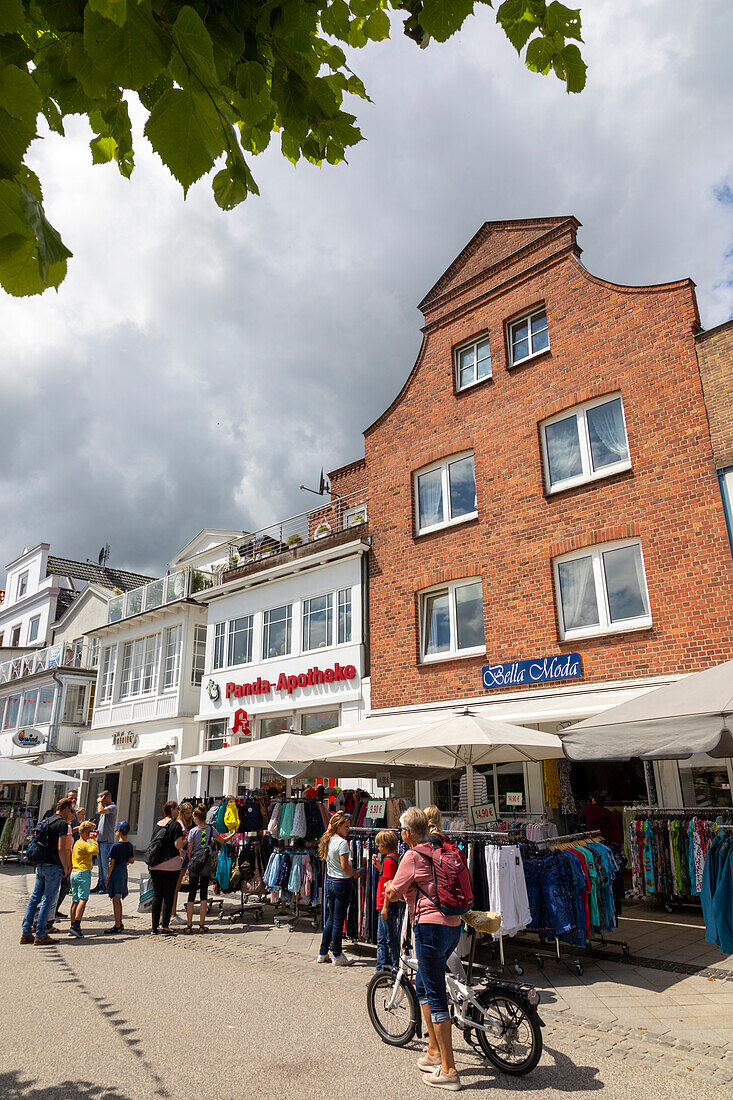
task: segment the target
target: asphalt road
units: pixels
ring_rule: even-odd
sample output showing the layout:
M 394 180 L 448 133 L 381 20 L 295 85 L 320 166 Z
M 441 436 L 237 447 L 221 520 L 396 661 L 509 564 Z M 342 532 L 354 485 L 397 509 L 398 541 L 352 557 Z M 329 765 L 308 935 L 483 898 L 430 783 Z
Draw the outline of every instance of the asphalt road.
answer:
M 0 943 L 4 997 L 0 1041 L 0 1099 L 9 1100 L 170 1100 L 188 1095 L 197 1100 L 233 1100 L 238 1097 L 298 1100 L 315 1096 L 353 1098 L 384 1097 L 400 1100 L 429 1094 L 414 1063 L 422 1046 L 399 1050 L 382 1045 L 367 1021 L 364 987 L 374 964 L 365 962 L 349 969 L 325 967 L 274 946 L 247 945 L 247 926 L 214 924 L 212 935 L 164 939 L 147 935 L 148 918 L 125 919 L 130 934 L 112 938 L 100 934 L 110 923 L 108 898 L 91 898 L 85 941 L 63 935 L 57 948 L 19 946 L 20 920 L 28 889 L 26 877 L 10 866 L 0 868 Z M 486 1068 L 475 1054 L 458 1041 L 457 1060 L 466 1091 L 501 1098 L 524 1092 L 544 1099 L 601 1093 L 605 1100 L 643 1095 L 663 1100 L 719 1098 L 727 1093 L 721 1086 L 677 1078 L 580 1048 L 567 1031 L 556 1036 L 549 1025 L 545 1030 L 545 1052 L 538 1068 L 525 1079 L 513 1080 Z

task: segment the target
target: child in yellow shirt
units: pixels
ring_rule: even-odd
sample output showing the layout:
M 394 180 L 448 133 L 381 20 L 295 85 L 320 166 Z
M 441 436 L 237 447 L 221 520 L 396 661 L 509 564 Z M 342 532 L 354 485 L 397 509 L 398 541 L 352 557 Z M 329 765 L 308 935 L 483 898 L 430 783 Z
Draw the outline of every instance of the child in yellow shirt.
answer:
M 98 854 L 98 844 L 96 840 L 96 827 L 94 822 L 86 820 L 79 825 L 79 838 L 72 848 L 72 867 L 70 883 L 72 902 L 70 912 L 70 934 L 78 938 L 83 938 L 80 924 L 90 894 L 93 858 Z

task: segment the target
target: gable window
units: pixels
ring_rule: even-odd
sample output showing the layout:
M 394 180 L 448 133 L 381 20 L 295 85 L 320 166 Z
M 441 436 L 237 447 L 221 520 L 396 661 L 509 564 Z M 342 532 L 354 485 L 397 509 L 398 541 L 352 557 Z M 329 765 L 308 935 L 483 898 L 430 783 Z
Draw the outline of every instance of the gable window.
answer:
M 351 588 L 338 590 L 338 644 L 349 643 L 352 639 L 352 597 Z
M 623 407 L 620 395 L 601 398 L 562 412 L 544 422 L 541 427 L 545 480 L 548 492 L 555 492 L 604 477 L 631 467 Z
M 263 659 L 267 659 L 285 655 L 291 653 L 292 631 L 292 604 L 288 604 L 264 611 L 263 636 Z
M 29 624 L 28 641 L 29 644 L 35 642 L 38 637 L 40 622 L 40 616 L 36 616 L 30 620 Z
M 329 593 L 325 595 L 304 599 L 302 607 L 303 631 L 303 651 L 313 650 L 330 646 L 332 642 L 333 614 L 333 595 Z
M 191 681 L 193 686 L 200 686 L 202 681 L 205 662 L 206 634 L 206 625 L 199 624 L 194 627 L 193 651 Z
M 179 683 L 182 627 L 179 625 L 165 629 L 164 637 L 164 663 L 163 690 L 169 690 L 177 687 Z
M 638 540 L 605 544 L 589 548 L 555 559 L 554 564 L 556 591 L 562 638 L 569 639 L 649 627 L 652 624 L 641 544 Z
M 419 534 L 445 527 L 477 516 L 477 504 L 474 461 L 473 453 L 466 453 L 440 462 L 415 475 L 416 530 Z
M 99 694 L 99 702 L 109 701 L 112 697 L 113 682 L 115 667 L 116 649 L 116 645 L 111 645 L 104 648 L 102 652 L 101 663 L 99 678 L 100 689 Z
M 421 659 L 425 662 L 485 652 L 485 635 L 482 584 L 480 580 L 458 582 L 426 591 L 420 594 Z
M 543 308 L 509 324 L 510 361 L 511 365 L 515 365 L 540 353 L 549 347 L 549 334 L 547 321 L 546 310 Z
M 466 347 L 460 348 L 456 353 L 456 387 L 459 391 L 468 388 L 485 379 L 492 377 L 490 345 L 487 337 Z
M 20 599 L 27 594 L 29 574 L 27 571 L 19 576 L 17 592 L 17 599 Z

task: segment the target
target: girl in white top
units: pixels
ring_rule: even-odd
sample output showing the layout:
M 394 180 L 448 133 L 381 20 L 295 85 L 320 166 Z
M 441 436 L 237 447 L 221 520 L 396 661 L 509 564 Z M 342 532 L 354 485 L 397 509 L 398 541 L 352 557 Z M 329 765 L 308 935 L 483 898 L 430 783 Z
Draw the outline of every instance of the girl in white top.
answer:
M 352 960 L 342 953 L 342 934 L 344 921 L 351 897 L 351 879 L 359 878 L 363 871 L 355 871 L 351 865 L 349 855 L 349 846 L 346 840 L 351 824 L 350 815 L 338 811 L 331 817 L 327 830 L 319 842 L 319 857 L 326 862 L 326 892 L 328 904 L 328 913 L 324 926 L 323 935 L 317 962 L 326 963 L 330 961 L 337 966 L 351 965 Z M 331 950 L 333 958 L 328 954 Z

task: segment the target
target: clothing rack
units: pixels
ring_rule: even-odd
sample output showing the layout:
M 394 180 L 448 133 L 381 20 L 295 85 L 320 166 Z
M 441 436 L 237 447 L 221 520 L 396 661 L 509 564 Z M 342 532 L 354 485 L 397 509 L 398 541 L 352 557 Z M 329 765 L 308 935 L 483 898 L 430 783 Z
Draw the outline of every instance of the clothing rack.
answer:
M 721 816 L 729 816 L 733 821 L 733 807 L 699 807 L 661 808 L 645 806 L 631 806 L 626 809 L 633 812 L 635 817 L 640 819 L 654 817 L 684 817 L 691 818 L 695 817 L 714 818 Z

